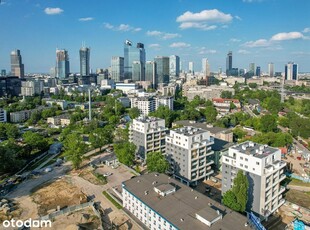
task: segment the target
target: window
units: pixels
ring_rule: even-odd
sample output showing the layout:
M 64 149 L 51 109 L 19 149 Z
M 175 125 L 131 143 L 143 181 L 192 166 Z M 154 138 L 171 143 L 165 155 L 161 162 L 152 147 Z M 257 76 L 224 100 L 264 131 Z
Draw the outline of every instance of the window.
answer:
M 245 161 L 248 161 L 248 158 L 245 158 Z
M 243 164 L 240 164 L 240 167 L 243 167 Z
M 255 168 L 253 168 L 253 171 L 255 171 Z
M 246 164 L 245 166 L 246 170 L 248 167 Z
M 260 163 L 258 162 L 256 162 L 256 165 L 260 165 Z
M 240 156 L 240 159 L 243 160 L 243 157 Z

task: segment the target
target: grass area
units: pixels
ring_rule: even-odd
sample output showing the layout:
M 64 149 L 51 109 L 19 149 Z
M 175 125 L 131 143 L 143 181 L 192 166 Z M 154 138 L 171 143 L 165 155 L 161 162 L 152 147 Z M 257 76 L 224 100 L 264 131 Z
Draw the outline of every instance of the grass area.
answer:
M 122 206 L 112 197 L 105 191 L 102 192 L 105 197 L 110 201 L 112 201 L 110 202 L 114 204 L 117 209 L 122 209 Z
M 290 202 L 294 203 L 298 205 L 309 209 L 310 207 L 310 192 L 304 192 L 292 189 L 290 189 L 285 195 L 285 199 Z
M 101 174 L 93 172 L 93 174 L 103 185 L 107 183 L 107 178 Z
M 300 180 L 293 178 L 291 178 L 291 182 L 290 180 L 289 185 L 302 186 L 306 187 L 310 187 L 310 183 L 306 183 Z

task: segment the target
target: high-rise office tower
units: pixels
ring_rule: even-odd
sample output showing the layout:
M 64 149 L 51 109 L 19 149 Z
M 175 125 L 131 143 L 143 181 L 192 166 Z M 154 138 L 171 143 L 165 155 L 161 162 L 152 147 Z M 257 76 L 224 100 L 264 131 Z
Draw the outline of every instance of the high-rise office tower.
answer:
M 202 61 L 202 72 L 205 77 L 208 76 L 210 76 L 210 66 L 207 58 L 203 58 Z
M 189 68 L 188 66 L 189 70 L 189 73 L 194 73 L 194 62 L 189 62 Z
M 249 66 L 249 71 L 248 71 L 250 76 L 254 76 L 256 68 L 255 63 L 250 63 Z
M 178 77 L 180 72 L 180 60 L 179 56 L 175 55 L 171 55 L 169 59 L 169 66 L 170 72 L 170 76 L 174 77 Z
M 154 59 L 156 63 L 156 74 L 157 72 L 156 79 L 156 86 L 157 88 L 157 84 L 165 83 L 169 83 L 169 57 L 162 56 L 158 56 Z
M 137 43 L 136 47 L 133 46 L 131 41 L 127 40 L 126 40 L 124 44 L 124 78 L 127 79 L 132 79 L 132 73 L 133 63 L 134 61 L 138 61 L 141 62 L 141 79 L 144 79 L 145 71 L 145 57 L 146 59 L 145 53 L 144 44 L 140 43 Z
M 112 78 L 115 82 L 119 82 L 124 80 L 124 58 L 122 57 L 112 57 L 111 62 L 111 80 Z
M 145 73 L 145 81 L 150 81 L 152 84 L 152 88 L 155 88 L 156 82 L 156 62 L 152 61 L 148 61 L 146 62 Z
M 226 75 L 229 76 L 232 69 L 232 57 L 233 59 L 232 55 L 232 51 L 229 51 L 226 58 Z
M 6 76 L 6 71 L 7 70 L 3 69 L 1 71 L 1 76 Z
M 274 77 L 274 63 L 269 63 L 268 66 L 268 72 L 270 77 Z
M 90 48 L 86 47 L 82 46 L 84 47 L 81 47 L 79 52 L 80 56 L 80 72 L 81 76 L 89 76 L 90 72 Z
M 68 77 L 68 76 L 70 72 L 69 58 L 68 51 L 64 49 L 58 50 L 60 49 L 56 49 L 56 77 L 60 79 L 64 79 L 64 78 Z
M 135 81 L 141 81 L 145 79 L 142 79 L 142 66 L 140 61 L 133 61 L 132 66 L 132 80 Z
M 289 62 L 289 63 L 285 65 L 285 80 L 298 80 L 298 64 L 297 64 L 293 62 Z
M 22 57 L 20 53 L 20 49 L 19 51 L 18 49 L 11 52 L 11 75 L 14 76 L 18 76 L 19 78 L 23 78 L 24 76 L 24 64 L 22 62 Z
M 259 65 L 258 67 L 257 65 L 255 75 L 259 77 L 260 77 L 261 73 L 261 69 Z

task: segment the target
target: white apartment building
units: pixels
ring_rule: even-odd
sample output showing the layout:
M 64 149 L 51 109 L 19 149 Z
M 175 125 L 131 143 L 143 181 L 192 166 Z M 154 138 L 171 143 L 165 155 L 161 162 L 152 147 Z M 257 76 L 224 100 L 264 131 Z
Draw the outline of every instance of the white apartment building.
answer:
M 131 102 L 131 108 L 137 107 L 140 111 L 140 114 L 143 115 L 147 116 L 150 112 L 152 112 L 156 110 L 156 99 L 152 97 L 132 97 L 134 98 L 130 98 Z
M 243 143 L 230 147 L 228 151 L 223 153 L 222 160 L 222 195 L 233 186 L 233 181 L 239 170 L 242 170 L 248 178 L 249 184 L 248 196 L 247 211 L 252 211 L 257 214 L 262 218 L 265 218 L 277 210 L 281 205 L 285 203 L 282 194 L 285 190 L 285 187 L 281 186 L 280 182 L 286 178 L 284 171 L 286 165 L 285 161 L 281 161 L 281 151 L 277 148 L 270 147 L 267 145 L 262 145 L 248 141 Z
M 211 149 L 211 147 L 214 143 L 214 138 L 210 136 L 210 132 L 199 128 L 195 128 L 191 126 L 187 126 L 170 131 L 170 134 L 166 136 L 166 154 L 167 158 L 170 163 L 171 167 L 174 177 L 179 179 L 189 184 L 196 184 L 200 180 L 204 180 L 214 173 L 211 167 L 215 162 L 212 160 L 214 152 Z
M 139 220 L 143 229 L 160 230 L 190 229 L 197 230 L 220 229 L 239 230 L 247 230 L 251 229 L 249 225 L 245 225 L 247 218 L 239 213 L 234 212 L 208 197 L 194 190 L 174 179 L 164 174 L 150 173 L 127 180 L 122 183 L 122 198 L 124 210 L 132 214 L 134 219 Z
M 174 97 L 170 96 L 158 96 L 160 97 L 156 97 L 156 109 L 160 106 L 162 106 L 160 105 L 166 106 L 171 110 L 173 110 L 173 107 Z
M 44 80 L 38 79 L 33 79 L 26 81 L 22 81 L 21 84 L 21 95 L 24 96 L 29 96 L 40 95 L 43 90 L 44 86 Z
M 0 123 L 3 122 L 7 122 L 7 114 L 6 110 L 5 110 L 1 108 L 0 109 Z
M 165 126 L 165 120 L 160 118 L 152 117 L 145 117 L 141 116 L 139 117 L 132 120 L 134 121 L 130 124 L 129 131 L 129 141 L 133 143 L 137 146 L 137 156 L 144 160 L 147 158 L 147 153 L 151 152 L 155 152 L 159 151 L 160 152 L 165 153 L 165 137 L 168 130 Z

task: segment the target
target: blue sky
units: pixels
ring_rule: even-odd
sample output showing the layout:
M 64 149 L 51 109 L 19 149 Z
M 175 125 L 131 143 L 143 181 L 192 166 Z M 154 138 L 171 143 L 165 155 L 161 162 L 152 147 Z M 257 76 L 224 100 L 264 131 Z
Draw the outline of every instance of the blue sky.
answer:
M 79 72 L 79 49 L 83 41 L 91 48 L 91 69 L 108 68 L 112 56 L 123 56 L 123 43 L 127 38 L 134 43 L 141 42 L 145 44 L 147 60 L 152 60 L 157 55 L 170 55 L 175 54 L 180 56 L 184 69 L 187 69 L 189 60 L 195 62 L 195 71 L 201 71 L 201 58 L 208 58 L 212 71 L 217 71 L 219 67 L 225 68 L 226 53 L 233 50 L 233 67 L 244 68 L 248 69 L 249 63 L 254 62 L 266 72 L 269 61 L 275 63 L 275 71 L 284 71 L 284 66 L 289 60 L 298 63 L 300 72 L 310 72 L 310 0 L 134 0 L 130 1 L 120 0 L 1 0 L 0 11 L 0 69 L 10 69 L 10 52 L 16 48 L 21 50 L 26 73 L 33 72 L 48 72 L 55 64 L 55 47 L 68 49 L 70 57 L 71 72 Z

